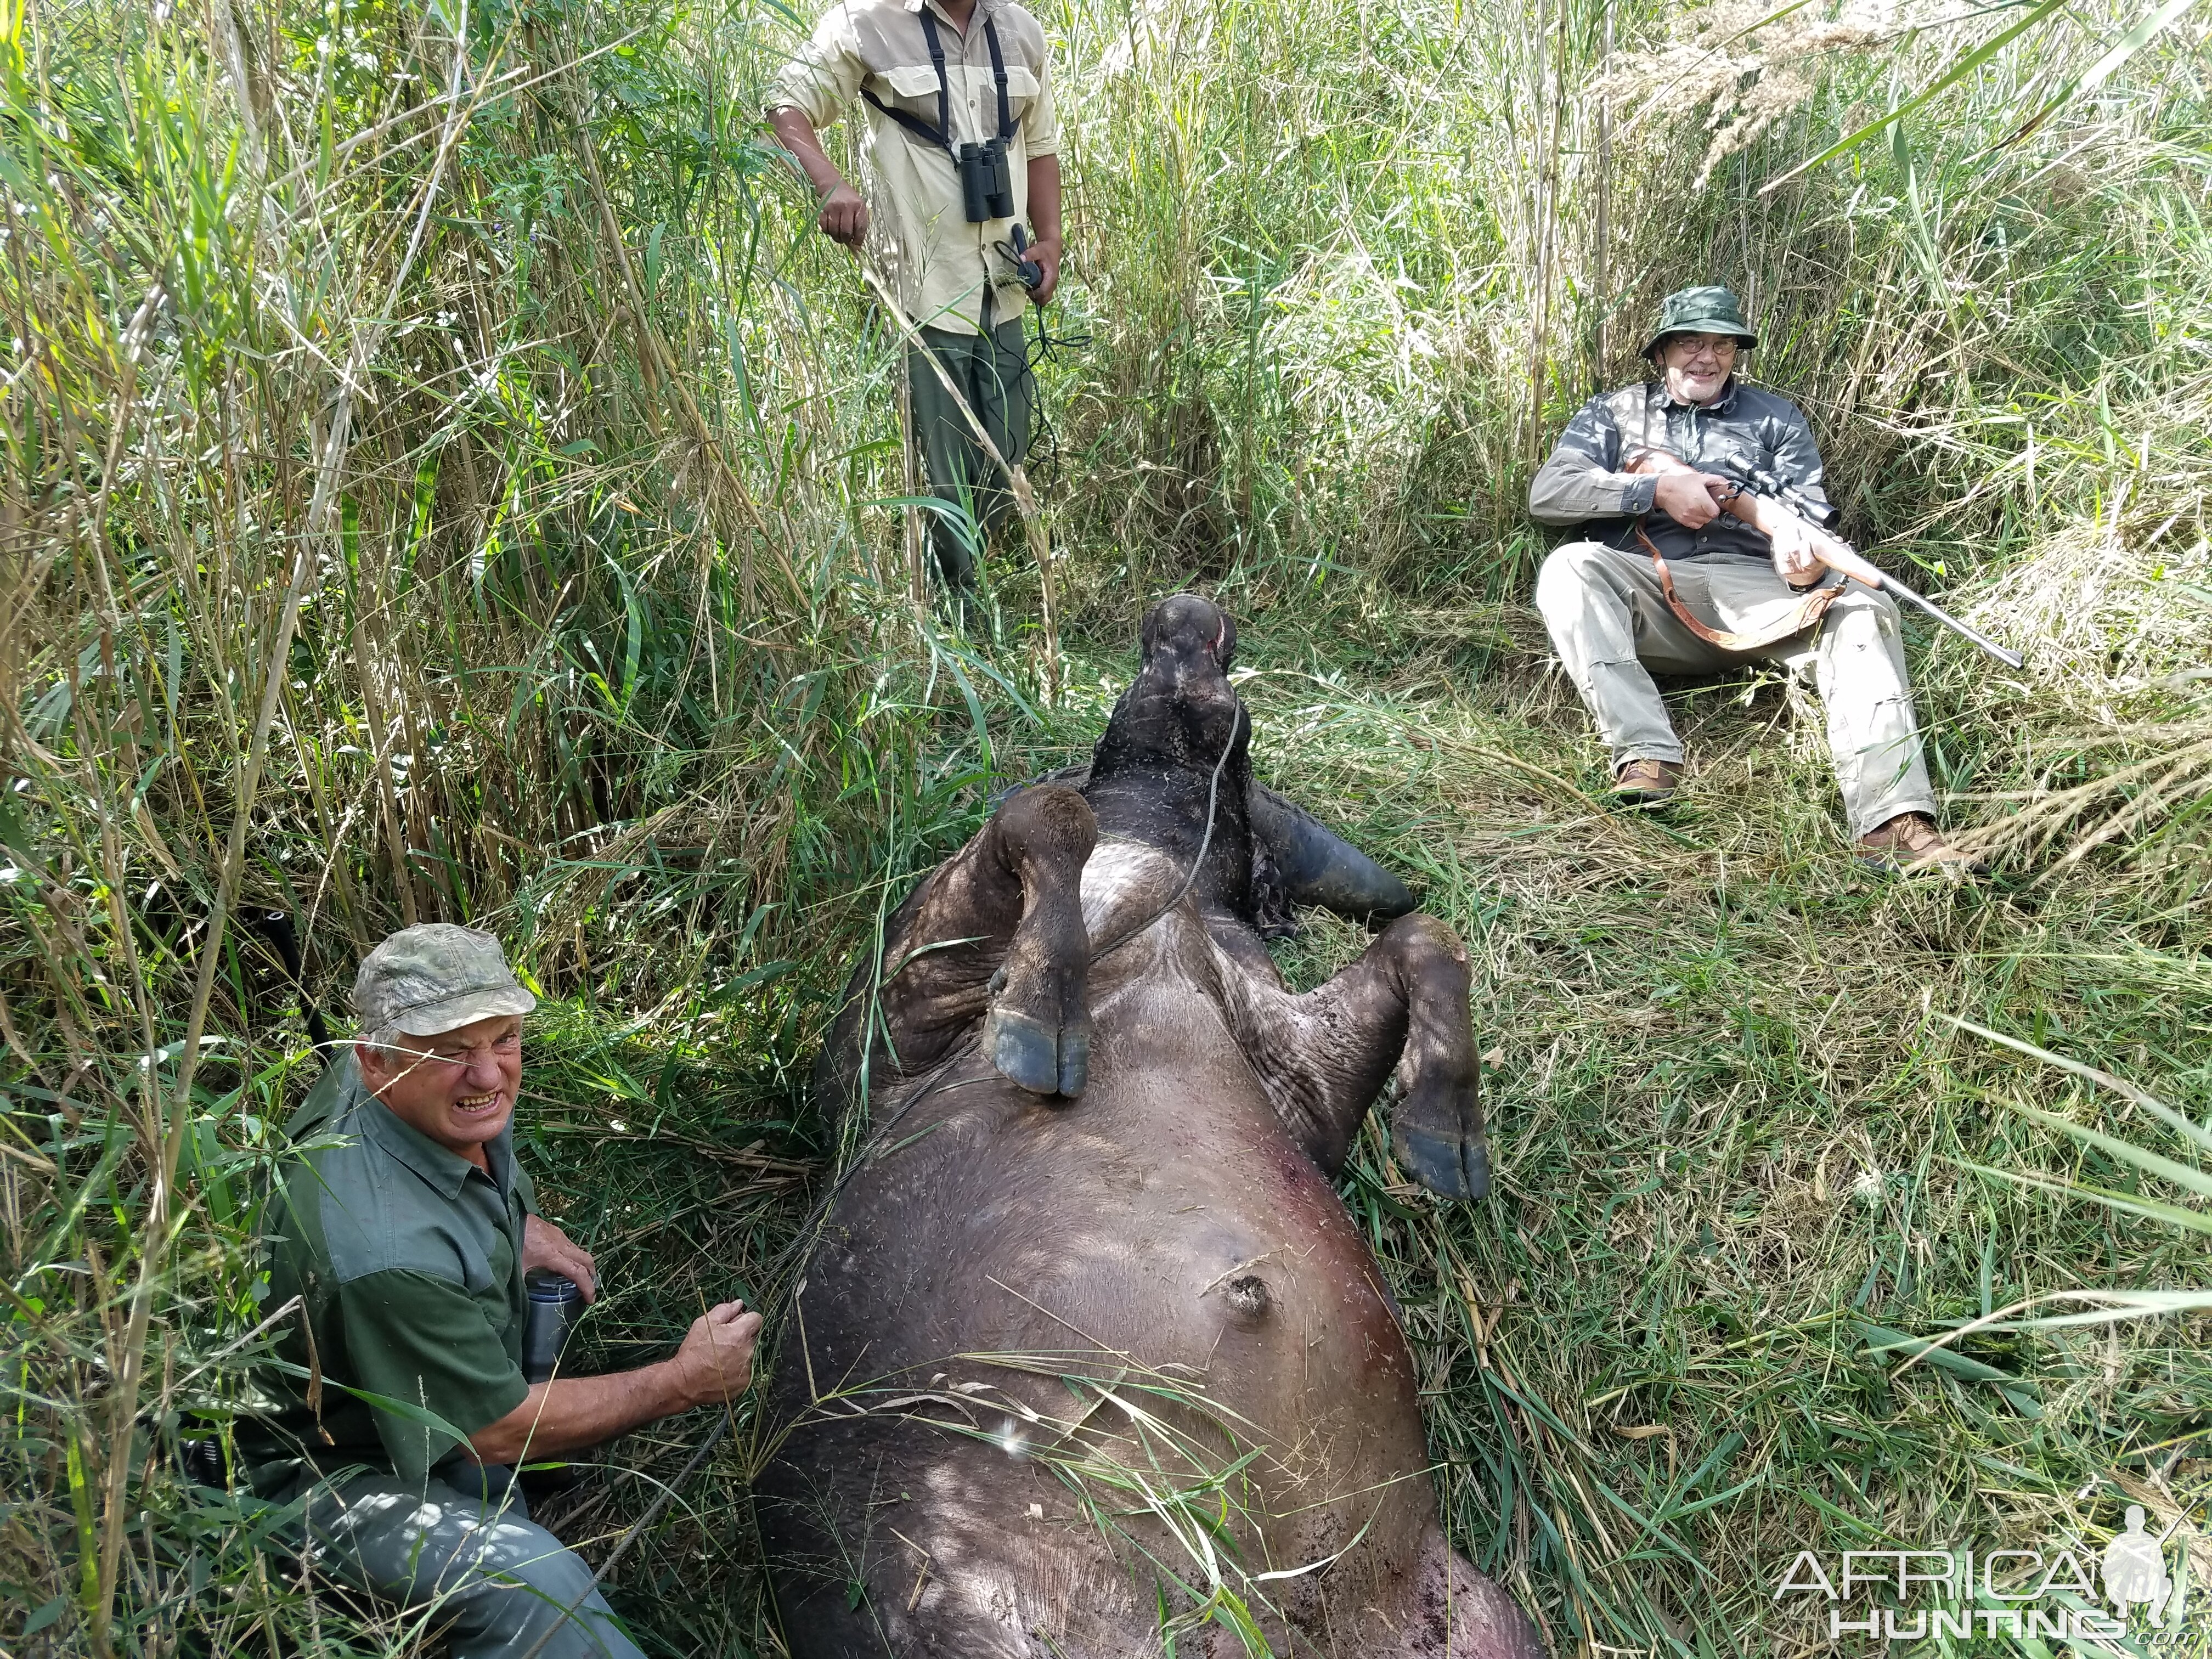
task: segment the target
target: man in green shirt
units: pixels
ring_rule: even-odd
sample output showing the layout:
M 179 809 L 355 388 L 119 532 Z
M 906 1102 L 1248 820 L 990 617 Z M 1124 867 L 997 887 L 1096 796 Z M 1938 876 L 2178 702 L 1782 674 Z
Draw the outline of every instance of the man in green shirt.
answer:
M 535 1006 L 489 933 L 430 923 L 393 933 L 363 962 L 353 991 L 362 1036 L 320 1081 L 295 1118 L 265 1219 L 271 1307 L 301 1303 L 264 1382 L 270 1408 L 240 1427 L 237 1443 L 257 1494 L 278 1502 L 300 1500 L 316 1561 L 351 1583 L 447 1620 L 454 1658 L 629 1659 L 637 1655 L 579 1559 L 533 1522 L 512 1471 L 520 1462 L 594 1444 L 653 1420 L 736 1397 L 747 1385 L 761 1317 L 732 1301 L 702 1314 L 670 1359 L 629 1372 L 527 1383 L 520 1368 L 527 1270 L 545 1267 L 573 1279 L 587 1301 L 596 1294 L 592 1257 L 537 1214 L 532 1182 L 515 1161 L 511 1125 L 520 1080 L 522 1017 Z

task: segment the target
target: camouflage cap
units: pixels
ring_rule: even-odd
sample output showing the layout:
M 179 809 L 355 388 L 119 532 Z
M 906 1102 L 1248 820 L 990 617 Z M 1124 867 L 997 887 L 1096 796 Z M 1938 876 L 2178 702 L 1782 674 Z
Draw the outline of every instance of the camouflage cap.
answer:
M 1692 332 L 1733 335 L 1745 349 L 1755 348 L 1759 343 L 1744 319 L 1740 301 L 1732 290 L 1721 286 L 1698 286 L 1677 290 L 1663 301 L 1658 323 L 1642 355 L 1649 358 L 1669 334 Z
M 374 1032 L 390 1029 L 420 1037 L 438 1035 L 495 1015 L 526 1014 L 536 1006 L 536 998 L 521 986 L 506 962 L 500 942 L 489 933 L 452 924 L 428 923 L 405 928 L 387 937 L 362 961 L 352 994 L 362 1031 Z

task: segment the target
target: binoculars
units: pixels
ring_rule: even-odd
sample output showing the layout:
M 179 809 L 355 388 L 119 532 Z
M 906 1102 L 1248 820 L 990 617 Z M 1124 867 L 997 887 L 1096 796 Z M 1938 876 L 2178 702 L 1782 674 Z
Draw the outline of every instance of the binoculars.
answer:
M 995 138 L 979 143 L 961 143 L 955 157 L 967 222 L 981 222 L 1012 217 L 1015 211 L 1006 148 L 1002 140 Z

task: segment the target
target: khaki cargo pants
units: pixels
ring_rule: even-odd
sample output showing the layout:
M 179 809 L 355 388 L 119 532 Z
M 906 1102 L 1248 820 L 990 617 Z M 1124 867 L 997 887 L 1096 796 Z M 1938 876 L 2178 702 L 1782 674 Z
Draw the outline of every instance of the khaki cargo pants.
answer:
M 1535 597 L 1558 654 L 1590 713 L 1615 768 L 1635 757 L 1679 763 L 1685 755 L 1650 671 L 1682 676 L 1709 675 L 1763 659 L 1814 672 L 1826 714 L 1828 744 L 1853 837 L 1863 836 L 1903 811 L 1936 812 L 1915 719 L 1896 610 L 1889 598 L 1855 586 L 1832 604 L 1815 629 L 1749 653 L 1724 651 L 1696 636 L 1668 606 L 1649 556 L 1579 541 L 1557 548 L 1540 569 Z M 1753 635 L 1781 620 L 1796 599 L 1769 565 L 1736 557 L 1669 562 L 1677 595 L 1707 625 L 1723 631 Z

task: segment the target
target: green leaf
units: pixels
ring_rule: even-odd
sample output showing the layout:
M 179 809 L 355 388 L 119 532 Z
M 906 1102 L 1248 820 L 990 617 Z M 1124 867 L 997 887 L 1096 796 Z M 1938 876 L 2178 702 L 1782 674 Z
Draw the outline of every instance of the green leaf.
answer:
M 2033 1107 L 2014 1103 L 2013 1109 L 2053 1129 L 2104 1151 L 2124 1163 L 2205 1197 L 2212 1198 L 2212 1175 L 2145 1149 L 2129 1141 Z
M 2001 1370 L 1959 1353 L 1929 1339 L 1913 1336 L 1893 1329 L 1861 1321 L 1856 1322 L 1867 1342 L 1868 1353 L 1881 1357 L 1898 1352 L 1920 1358 L 1966 1381 L 1997 1384 L 2010 1389 L 2033 1389 L 2033 1385 Z
M 2208 1152 L 2212 1152 L 2212 1134 L 2180 1112 L 2137 1086 L 2113 1074 L 2054 1053 L 2047 1049 L 1950 1014 L 1939 1012 L 1938 1017 L 1954 1027 L 2092 1082 L 2137 1104 L 2164 1123 Z M 2109 416 L 2104 422 L 2109 432 Z
M 2062 108 L 2077 98 L 2099 88 L 2155 37 L 2191 9 L 2196 0 L 2170 0 L 2138 21 L 2105 56 L 2078 78 L 2067 85 L 1995 148 L 2008 148 L 2031 135 Z
M 1978 1173 L 2062 1196 L 2087 1199 L 2118 1211 L 2212 1235 L 2212 1215 L 2139 1194 L 2119 1194 L 2100 1187 L 2056 1178 L 1998 1169 L 1960 1159 L 1960 1166 Z
M 753 968 L 738 975 L 721 989 L 720 995 L 725 999 L 733 997 L 755 986 L 780 977 L 797 966 L 797 962 L 791 960 L 776 960 Z
M 56 1622 L 66 1608 L 69 1598 L 65 1595 L 57 1596 L 43 1604 L 30 1614 L 19 1634 L 21 1638 L 27 1638 Z
M 4 846 L 27 870 L 43 872 L 43 864 L 37 857 L 30 835 L 16 810 L 12 793 L 0 787 L 0 846 Z
M 1761 194 L 1769 193 L 1799 175 L 1850 151 L 1923 106 L 1970 75 L 2010 43 L 2063 9 L 2066 0 L 2042 0 L 2027 17 L 1960 58 L 1933 82 L 1900 105 L 1762 187 Z
M 360 508 L 358 500 L 350 492 L 342 495 L 340 501 L 340 539 L 346 567 L 357 574 L 360 567 Z
M 2029 1331 L 2110 1324 L 2127 1320 L 2159 1317 L 2173 1314 L 2212 1312 L 2212 1291 L 2122 1291 L 2090 1290 L 2058 1293 L 2051 1299 L 2069 1301 L 2102 1300 L 2112 1305 L 2081 1313 L 2024 1319 L 1998 1328 Z

